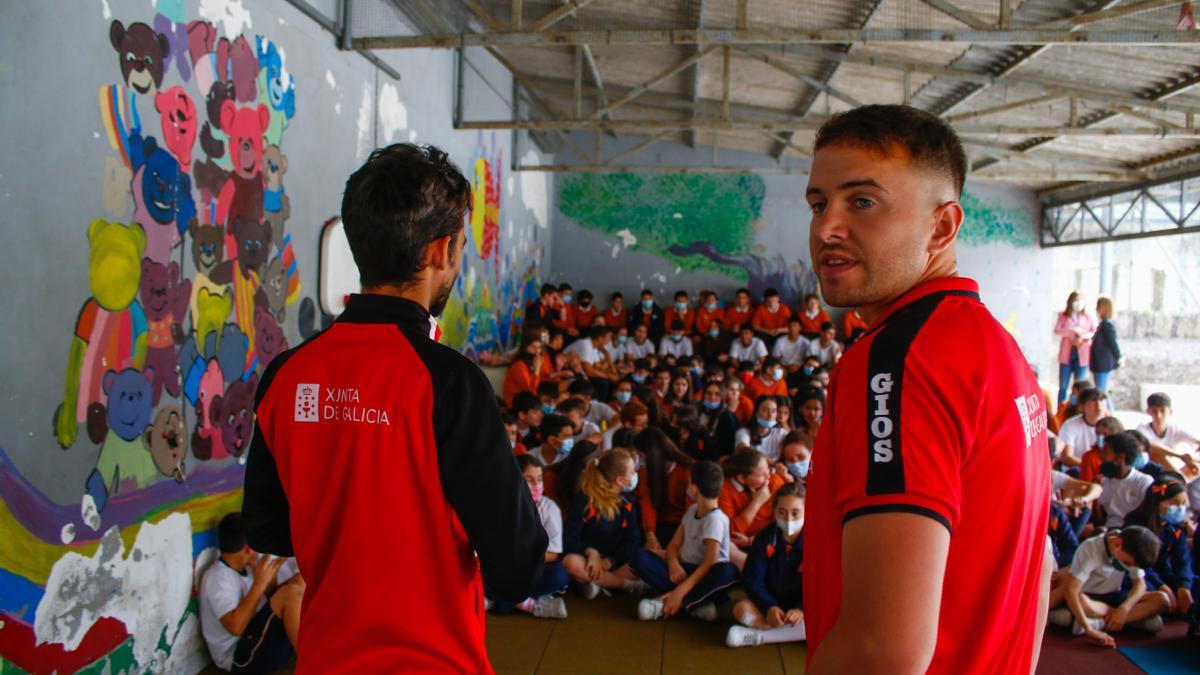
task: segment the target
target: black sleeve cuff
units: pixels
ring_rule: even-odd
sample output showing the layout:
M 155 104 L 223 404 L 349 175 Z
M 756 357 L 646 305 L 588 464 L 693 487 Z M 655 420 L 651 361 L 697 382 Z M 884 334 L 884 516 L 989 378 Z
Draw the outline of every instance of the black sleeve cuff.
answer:
M 849 511 L 843 516 L 842 525 L 857 517 L 882 513 L 909 513 L 924 516 L 934 520 L 946 527 L 949 533 L 953 536 L 953 529 L 950 522 L 941 514 L 931 509 L 909 504 L 886 504 L 863 507 Z

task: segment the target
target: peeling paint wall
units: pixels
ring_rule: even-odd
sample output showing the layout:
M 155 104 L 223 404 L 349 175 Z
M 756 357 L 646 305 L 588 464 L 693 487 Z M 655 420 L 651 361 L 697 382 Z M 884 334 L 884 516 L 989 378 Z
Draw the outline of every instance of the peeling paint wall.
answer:
M 510 345 L 525 288 L 536 286 L 548 247 L 551 191 L 546 180 L 510 176 L 511 135 L 453 131 L 454 54 L 446 50 L 385 54 L 402 78 L 396 82 L 355 53 L 336 50 L 333 37 L 282 0 L 92 0 L 76 3 L 6 3 L 0 14 L 0 118 L 8 130 L 0 157 L 0 275 L 6 311 L 0 315 L 0 421 L 0 672 L 196 672 L 209 662 L 198 631 L 194 590 L 197 573 L 215 558 L 215 523 L 241 502 L 243 416 L 266 361 L 285 344 L 297 345 L 326 321 L 317 308 L 320 231 L 340 207 L 343 182 L 377 145 L 403 141 L 430 142 L 445 149 L 478 189 L 479 220 L 468 223 L 469 251 L 447 341 L 472 354 Z M 482 52 L 469 52 L 470 76 L 487 80 L 495 93 L 512 90 L 508 74 Z M 470 115 L 507 115 L 509 102 L 498 95 L 469 101 Z M 337 2 L 319 0 L 317 8 L 331 15 Z M 214 403 L 234 414 L 210 415 Z

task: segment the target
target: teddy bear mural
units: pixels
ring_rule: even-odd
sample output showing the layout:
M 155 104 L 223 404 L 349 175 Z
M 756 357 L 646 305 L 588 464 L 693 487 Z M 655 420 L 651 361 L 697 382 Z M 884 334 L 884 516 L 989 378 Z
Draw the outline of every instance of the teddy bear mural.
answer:
M 84 442 L 100 449 L 95 465 L 79 491 L 101 511 L 112 501 L 165 479 L 181 483 L 205 471 L 229 471 L 231 457 L 243 462 L 252 435 L 254 393 L 266 364 L 287 348 L 285 307 L 299 299 L 298 265 L 284 225 L 291 213 L 283 182 L 288 168 L 285 131 L 296 110 L 295 82 L 276 43 L 259 35 L 221 35 L 217 25 L 162 13 L 139 20 L 113 20 L 107 28 L 117 59 L 113 82 L 100 87 L 100 119 L 117 159 L 130 171 L 128 214 L 119 222 L 96 219 L 87 227 L 89 292 L 76 321 L 66 364 L 63 397 L 53 415 L 53 434 L 63 450 Z

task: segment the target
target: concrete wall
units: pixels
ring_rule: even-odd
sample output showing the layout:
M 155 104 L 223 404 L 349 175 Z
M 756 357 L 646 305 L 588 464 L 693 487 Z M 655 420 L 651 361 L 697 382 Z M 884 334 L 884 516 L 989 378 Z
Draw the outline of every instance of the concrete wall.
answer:
M 212 559 L 216 519 L 239 506 L 246 416 L 259 372 L 284 343 L 295 345 L 323 323 L 316 306 L 321 224 L 338 213 L 344 181 L 375 146 L 405 140 L 443 146 L 476 185 L 481 217 L 472 223 L 464 274 L 443 322 L 445 340 L 469 352 L 507 347 L 524 293 L 535 287 L 549 244 L 550 181 L 511 173 L 512 136 L 452 130 L 455 54 L 443 50 L 384 55 L 402 77 L 396 82 L 355 53 L 338 52 L 333 37 L 282 0 L 97 0 L 84 3 L 4 3 L 0 16 L 0 115 L 6 131 L 0 153 L 0 277 L 7 309 L 0 317 L 0 543 L 0 669 L 194 672 L 205 663 L 192 596 L 193 568 Z M 222 228 L 189 230 L 192 207 L 199 225 L 238 221 L 231 252 L 256 239 L 266 255 L 241 257 L 231 273 L 239 300 L 217 271 L 194 261 L 193 243 L 211 233 L 218 253 L 227 245 Z M 512 80 L 484 54 L 469 53 L 466 77 L 487 81 L 465 105 L 470 116 L 507 116 Z M 232 120 L 222 126 L 219 100 L 210 115 L 205 93 L 224 90 L 218 75 L 226 38 L 231 48 Z M 115 20 L 122 48 L 153 59 L 150 74 L 126 76 L 110 38 Z M 242 181 L 229 183 L 229 135 L 251 142 Z M 289 209 L 260 189 L 282 187 Z M 337 1 L 320 0 L 318 9 L 333 15 Z M 257 312 L 252 298 L 261 291 L 267 303 Z M 531 149 L 528 161 L 549 161 Z M 189 113 L 176 132 L 179 109 Z
M 629 299 L 648 287 L 665 308 L 676 290 L 696 291 L 710 287 L 729 303 L 736 288 L 748 285 L 756 296 L 767 287 L 775 287 L 792 304 L 816 288 L 807 246 L 811 213 L 804 196 L 806 177 L 802 164 L 794 159 L 781 166 L 764 163 L 762 157 L 722 150 L 721 161 L 740 166 L 779 168 L 796 173 L 747 176 L 656 174 L 563 174 L 556 177 L 555 237 L 550 279 L 593 291 L 605 307 L 609 291 L 620 290 Z M 969 181 L 962 201 L 968 217 L 959 238 L 959 274 L 979 280 L 985 303 L 1018 340 L 1030 360 L 1049 376 L 1055 345 L 1049 327 L 1057 301 L 1048 296 L 1053 256 L 1035 245 L 1040 209 L 1033 193 Z M 709 150 L 691 150 L 680 144 L 660 143 L 640 160 L 679 166 L 702 166 L 712 158 Z M 606 157 L 637 141 L 604 139 Z

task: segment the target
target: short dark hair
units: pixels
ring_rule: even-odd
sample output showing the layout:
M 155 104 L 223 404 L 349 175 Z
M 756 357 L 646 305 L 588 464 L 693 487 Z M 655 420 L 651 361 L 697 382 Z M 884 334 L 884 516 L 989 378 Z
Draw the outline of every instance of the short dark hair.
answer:
M 537 388 L 537 393 L 538 397 L 546 397 L 557 398 L 560 393 L 559 383 L 555 382 L 541 382 Z
M 521 391 L 513 396 L 512 405 L 512 411 L 516 414 L 523 414 L 535 409 L 540 409 L 541 404 L 539 398 L 529 391 Z
M 519 469 L 522 473 L 531 466 L 543 469 L 545 468 L 545 462 L 535 454 L 529 453 L 516 455 L 516 461 Z
M 796 497 L 804 499 L 806 495 L 806 490 L 804 485 L 799 482 L 795 482 L 785 484 L 779 488 L 775 495 L 776 504 L 781 498 L 788 497 Z
M 1172 400 L 1168 394 L 1160 392 L 1157 392 L 1150 395 L 1147 400 L 1147 407 L 1161 407 L 1172 408 Z
M 518 422 L 516 416 L 512 412 L 508 411 L 503 411 L 501 414 L 501 420 L 503 425 L 507 427 L 508 426 L 516 425 Z
M 623 299 L 623 295 L 621 292 L 617 291 L 618 292 L 613 292 L 610 297 L 610 300 Z
M 247 537 L 246 530 L 241 512 L 232 512 L 222 517 L 218 524 L 218 545 L 221 553 L 237 553 L 243 550 L 247 545 Z
M 568 393 L 573 396 L 581 396 L 590 398 L 594 397 L 595 387 L 590 381 L 583 379 L 577 379 L 572 381 L 568 387 Z
M 578 295 L 581 302 L 586 301 L 591 302 L 594 298 L 593 294 L 588 290 L 585 289 L 580 291 Z
M 708 499 L 717 499 L 720 495 L 724 478 L 723 471 L 717 463 L 706 460 L 702 460 L 693 464 L 690 468 L 691 483 L 695 484 L 700 495 Z
M 826 321 L 821 324 L 820 329 L 823 332 L 834 329 L 832 322 Z
M 641 297 L 644 297 L 648 295 L 652 297 L 653 297 L 654 294 L 652 290 L 648 289 L 643 289 L 641 292 Z
M 814 293 L 810 293 L 805 296 L 804 301 L 806 303 L 810 300 L 815 299 L 819 301 L 819 296 Z
M 559 292 L 572 291 L 573 289 L 569 283 L 564 282 L 559 285 L 558 290 Z
M 592 339 L 602 338 L 613 333 L 612 329 L 606 325 L 601 325 L 599 326 L 593 326 L 588 332 L 588 337 Z
M 799 314 L 792 314 L 788 319 L 788 325 L 795 323 L 796 324 L 803 324 Z
M 763 366 L 764 370 L 773 366 L 780 365 L 780 362 L 778 358 L 771 356 L 767 356 L 763 361 Z
M 558 436 L 564 428 L 573 428 L 572 423 L 565 416 L 557 414 L 548 414 L 543 419 L 538 431 L 540 436 L 544 439 Z
M 743 288 L 739 288 L 735 291 L 735 295 L 743 294 L 748 295 L 750 295 L 750 292 L 748 288 L 747 288 L 741 287 Z
M 1116 455 L 1124 457 L 1126 465 L 1132 465 L 1137 459 L 1141 452 L 1141 448 L 1136 439 L 1126 432 L 1111 434 L 1105 437 L 1105 448 L 1110 448 Z
M 558 292 L 558 289 L 552 284 L 546 283 L 541 286 L 540 291 L 540 295 L 544 296 Z
M 584 412 L 587 406 L 586 402 L 579 397 L 571 396 L 557 405 L 557 413 L 564 415 L 571 412 Z
M 764 298 L 770 298 L 779 296 L 777 289 L 773 288 L 767 288 L 764 293 Z
M 1158 536 L 1145 527 L 1133 525 L 1123 528 L 1117 533 L 1122 543 L 1122 549 L 1133 557 L 1138 568 L 1147 568 L 1152 566 L 1157 562 L 1160 546 L 1160 541 Z
M 455 243 L 471 205 L 471 186 L 445 152 L 433 146 L 399 143 L 375 150 L 361 167 L 351 175 L 346 184 L 341 207 L 341 217 L 347 239 L 364 287 L 391 285 L 403 287 L 412 283 L 420 272 L 427 244 L 447 235 Z
M 649 359 L 645 358 L 639 358 L 634 361 L 633 366 L 635 371 L 640 370 L 645 370 L 649 371 L 651 369 L 651 365 Z
M 841 144 L 863 146 L 881 153 L 887 153 L 897 147 L 904 150 L 913 164 L 943 175 L 952 181 L 958 195 L 962 193 L 967 169 L 966 157 L 957 135 L 949 124 L 936 115 L 905 105 L 865 105 L 836 115 L 826 121 L 817 132 L 813 152 L 830 145 Z
M 1095 401 L 1107 399 L 1107 395 L 1104 391 L 1097 388 L 1091 387 L 1080 392 L 1077 397 L 1077 402 L 1081 405 Z
M 684 330 L 685 326 L 683 321 L 679 319 L 675 319 L 671 321 L 670 329 L 671 331 L 680 330 L 680 331 Z

